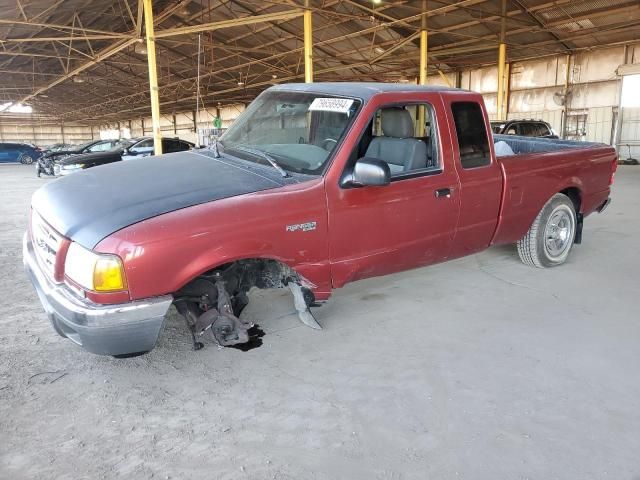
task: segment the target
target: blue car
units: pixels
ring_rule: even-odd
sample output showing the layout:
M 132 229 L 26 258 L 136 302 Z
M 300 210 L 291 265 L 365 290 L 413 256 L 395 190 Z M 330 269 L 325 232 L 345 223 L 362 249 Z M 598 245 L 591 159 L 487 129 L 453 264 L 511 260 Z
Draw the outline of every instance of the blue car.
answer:
M 0 163 L 10 163 L 19 162 L 25 164 L 31 164 L 41 156 L 43 152 L 39 148 L 29 144 L 17 143 L 8 143 L 0 142 Z

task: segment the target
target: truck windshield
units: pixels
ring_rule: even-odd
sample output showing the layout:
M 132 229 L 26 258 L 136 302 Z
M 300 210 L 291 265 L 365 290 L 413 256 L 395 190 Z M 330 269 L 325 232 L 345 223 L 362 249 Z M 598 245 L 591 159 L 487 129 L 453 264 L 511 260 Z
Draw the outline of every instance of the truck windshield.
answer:
M 341 141 L 360 106 L 360 101 L 356 99 L 303 92 L 267 91 L 259 96 L 235 122 L 221 138 L 219 144 L 223 153 L 258 163 L 270 164 L 264 158 L 270 158 L 286 171 L 315 175 L 321 175 L 328 159 L 336 147 Z M 268 156 L 261 155 L 260 151 Z

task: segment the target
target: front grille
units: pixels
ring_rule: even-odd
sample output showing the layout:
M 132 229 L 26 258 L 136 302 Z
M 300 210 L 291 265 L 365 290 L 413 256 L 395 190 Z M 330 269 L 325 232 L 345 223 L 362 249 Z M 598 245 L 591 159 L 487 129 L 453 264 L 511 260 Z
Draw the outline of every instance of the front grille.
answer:
M 39 262 L 45 271 L 53 278 L 55 269 L 56 257 L 58 251 L 62 243 L 63 237 L 52 228 L 35 212 L 33 212 L 31 225 L 32 231 L 32 239 L 35 252 Z

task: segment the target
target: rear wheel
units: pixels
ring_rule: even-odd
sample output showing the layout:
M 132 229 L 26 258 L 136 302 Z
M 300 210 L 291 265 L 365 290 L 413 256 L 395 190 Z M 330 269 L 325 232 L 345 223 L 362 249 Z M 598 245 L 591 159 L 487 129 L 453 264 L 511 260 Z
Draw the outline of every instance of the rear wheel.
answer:
M 517 243 L 518 253 L 523 263 L 540 268 L 545 268 L 560 265 L 566 261 L 574 241 L 576 229 L 576 212 L 572 201 L 566 195 L 558 193 L 551 198 L 545 205 L 534 221 L 526 235 Z

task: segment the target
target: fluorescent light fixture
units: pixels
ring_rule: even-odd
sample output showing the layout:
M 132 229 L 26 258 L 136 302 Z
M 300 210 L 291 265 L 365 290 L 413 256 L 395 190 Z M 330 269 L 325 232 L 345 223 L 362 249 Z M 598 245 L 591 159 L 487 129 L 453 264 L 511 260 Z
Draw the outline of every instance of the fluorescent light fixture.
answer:
M 19 104 L 15 104 L 11 102 L 0 104 L 0 112 L 23 113 L 27 114 L 32 113 L 32 107 L 28 105 Z
M 141 55 L 147 55 L 147 48 L 146 43 L 141 40 L 139 40 L 139 42 L 134 44 L 134 53 Z

